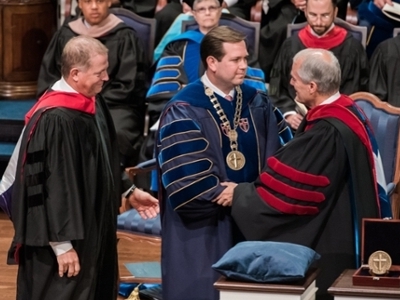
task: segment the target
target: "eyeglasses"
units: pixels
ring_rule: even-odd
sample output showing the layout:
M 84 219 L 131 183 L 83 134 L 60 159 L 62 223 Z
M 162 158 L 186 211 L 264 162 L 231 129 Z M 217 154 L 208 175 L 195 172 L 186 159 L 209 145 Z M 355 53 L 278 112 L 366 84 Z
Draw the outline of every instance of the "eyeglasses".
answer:
M 93 0 L 95 1 L 91 0 L 79 0 L 77 1 L 82 1 L 83 3 L 87 5 L 93 3 L 91 2 L 95 2 L 97 4 L 101 4 L 105 3 L 106 0 Z
M 314 13 L 307 13 L 307 18 L 311 20 L 316 20 L 320 18 L 322 20 L 327 20 L 331 18 L 332 16 L 332 12 L 328 13 L 326 13 L 319 15 L 318 15 Z
M 210 13 L 214 13 L 218 11 L 220 7 L 216 6 L 211 6 L 207 8 L 206 7 L 202 7 L 198 9 L 194 10 L 192 10 L 200 14 L 205 14 L 208 10 Z

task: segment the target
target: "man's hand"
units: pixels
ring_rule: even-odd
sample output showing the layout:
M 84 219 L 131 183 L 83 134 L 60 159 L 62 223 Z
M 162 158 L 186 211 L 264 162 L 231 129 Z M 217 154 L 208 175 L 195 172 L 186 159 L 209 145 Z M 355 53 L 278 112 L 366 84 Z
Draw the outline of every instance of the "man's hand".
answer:
M 67 277 L 77 276 L 80 271 L 80 267 L 79 258 L 75 250 L 73 248 L 61 255 L 57 256 L 57 260 L 59 269 L 59 276 L 62 277 L 66 273 L 67 273 Z
M 306 7 L 306 0 L 291 0 L 292 4 L 298 9 L 302 11 L 304 11 Z
M 129 199 L 128 199 L 131 206 L 137 210 L 139 214 L 143 219 L 152 218 L 156 217 L 159 212 L 159 201 L 148 193 L 139 189 L 140 188 L 136 188 L 132 194 L 130 195 Z
M 293 114 L 285 117 L 286 122 L 287 122 L 292 129 L 297 130 L 300 124 L 304 117 L 299 114 Z
M 226 187 L 217 198 L 212 201 L 220 205 L 225 206 L 232 206 L 232 201 L 233 197 L 234 189 L 237 185 L 236 183 L 230 182 L 223 182 L 222 181 L 221 186 L 226 186 Z
M 393 6 L 393 4 L 391 0 L 374 0 L 374 4 L 379 8 L 382 9 L 385 4 L 389 4 L 389 5 Z

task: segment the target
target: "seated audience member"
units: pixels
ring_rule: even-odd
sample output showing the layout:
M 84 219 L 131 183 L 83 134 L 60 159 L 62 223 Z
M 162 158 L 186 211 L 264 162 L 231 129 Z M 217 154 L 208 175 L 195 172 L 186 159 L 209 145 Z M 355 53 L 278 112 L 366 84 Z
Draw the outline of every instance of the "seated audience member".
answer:
M 176 18 L 182 13 L 190 13 L 193 6 L 193 2 L 196 0 L 170 0 L 168 4 L 160 11 L 154 15 L 157 21 L 156 42 L 157 45 L 160 42 L 162 38 Z M 245 19 L 250 20 L 250 15 L 251 7 L 256 4 L 257 0 L 218 0 L 222 8 L 227 8 L 232 14 Z
M 304 10 L 306 6 L 306 0 L 271 0 L 269 1 L 263 1 L 260 37 L 259 63 L 266 77 L 266 82 L 270 82 L 270 73 L 274 62 L 279 52 L 280 48 L 287 36 L 287 25 L 293 23 L 298 23 L 305 22 Z M 348 0 L 338 0 L 338 16 L 344 20 L 346 19 L 347 4 Z
M 307 19 L 308 25 L 297 33 L 286 40 L 281 47 L 280 53 L 276 60 L 272 69 L 269 90 L 271 98 L 275 106 L 281 110 L 288 124 L 296 131 L 303 117 L 300 113 L 296 111 L 296 90 L 289 84 L 291 76 L 290 71 L 294 55 L 304 48 L 320 48 L 332 51 L 339 61 L 342 73 L 340 87 L 340 92 L 348 94 L 367 89 L 368 79 L 368 62 L 366 54 L 362 44 L 343 28 L 334 24 L 334 19 L 337 13 L 336 0 L 308 0 L 305 9 L 305 14 Z
M 80 35 L 92 36 L 102 42 L 110 50 L 108 72 L 110 80 L 106 82 L 98 97 L 103 97 L 107 104 L 112 116 L 117 133 L 119 148 L 123 165 L 132 165 L 136 164 L 142 138 L 144 119 L 144 103 L 146 92 L 146 65 L 145 54 L 133 29 L 129 27 L 114 15 L 109 13 L 109 8 L 112 0 L 99 1 L 95 0 L 80 0 L 78 4 L 83 16 L 62 26 L 53 37 L 43 58 L 38 80 L 38 96 L 42 95 L 61 75 L 61 53 L 66 43 L 73 37 Z
M 400 36 L 395 37 L 382 42 L 375 50 L 370 60 L 369 91 L 377 96 L 383 101 L 387 101 L 394 106 L 400 107 Z
M 349 97 L 340 94 L 341 70 L 337 58 L 329 51 L 321 49 L 305 49 L 296 54 L 293 60 L 290 82 L 296 91 L 298 100 L 310 109 L 294 138 L 267 160 L 266 167 L 254 183 L 239 183 L 234 190 L 232 203 L 232 217 L 247 240 L 275 241 L 295 243 L 312 248 L 321 254 L 320 272 L 317 278 L 318 294 L 316 299 L 333 299 L 327 294 L 327 289 L 344 269 L 351 269 L 360 266 L 361 218 L 391 217 L 390 201 L 379 199 L 375 176 L 376 168 L 369 133 L 370 128 L 353 102 Z M 229 205 L 230 203 L 221 199 L 218 204 Z M 235 183 L 225 183 L 234 187 Z
M 368 27 L 368 35 L 366 51 L 369 58 L 371 57 L 376 47 L 383 41 L 392 37 L 394 28 L 400 27 L 400 22 L 386 16 L 382 11 L 385 4 L 392 5 L 393 2 L 399 3 L 399 0 L 395 0 L 392 2 L 391 0 L 363 0 L 357 9 L 358 13 L 359 25 Z
M 263 169 L 266 159 L 280 147 L 279 130 L 273 107 L 265 93 L 261 93 L 244 82 L 248 54 L 243 34 L 226 26 L 220 26 L 209 31 L 202 40 L 200 48 L 202 62 L 207 67 L 202 76 L 177 93 L 166 106 L 161 116 L 160 127 L 157 138 L 158 162 L 161 170 L 163 203 L 161 215 L 162 225 L 162 280 L 163 300 L 215 300 L 219 299 L 217 290 L 212 286 L 219 276 L 211 267 L 233 244 L 241 239 L 240 233 L 236 231 L 230 216 L 230 209 L 213 203 L 218 199 L 231 198 L 232 192 L 219 183 L 223 181 L 246 182 L 254 180 Z M 206 0 L 207 6 L 215 0 Z

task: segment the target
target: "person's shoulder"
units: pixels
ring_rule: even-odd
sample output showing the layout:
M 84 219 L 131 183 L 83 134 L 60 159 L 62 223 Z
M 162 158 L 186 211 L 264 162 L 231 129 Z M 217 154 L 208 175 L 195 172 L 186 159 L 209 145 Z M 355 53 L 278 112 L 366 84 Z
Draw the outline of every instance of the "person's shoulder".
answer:
M 177 39 L 171 41 L 164 47 L 163 54 L 168 53 L 171 51 L 175 52 L 176 51 L 182 49 L 188 42 L 188 40 L 184 39 Z
M 57 40 L 58 43 L 65 45 L 67 41 L 76 36 L 78 35 L 68 26 L 68 23 L 65 23 L 56 31 L 52 38 L 53 40 Z
M 386 54 L 391 54 L 394 52 L 396 53 L 396 57 L 400 51 L 400 35 L 383 41 L 375 48 Z
M 282 45 L 280 49 L 280 56 L 283 57 L 294 57 L 295 54 L 301 50 L 305 48 L 305 47 L 302 43 L 298 35 L 298 33 L 295 34 L 287 38 L 286 38 Z M 291 64 L 290 60 L 288 63 Z
M 135 29 L 129 26 L 125 23 L 124 22 L 120 22 L 114 27 L 110 30 L 106 36 L 116 35 L 117 36 L 127 36 L 125 35 L 137 37 L 138 34 Z
M 192 30 L 180 34 L 174 37 L 168 42 L 164 48 L 164 49 L 182 47 L 180 46 L 185 45 L 189 42 L 198 43 L 200 43 L 203 37 L 205 36 L 200 33 Z
M 189 102 L 198 98 L 198 97 L 202 97 L 204 94 L 204 86 L 200 79 L 197 80 L 189 84 L 178 92 L 171 100 L 172 101 L 180 100 L 184 100 Z
M 249 105 L 258 107 L 261 106 L 269 105 L 270 101 L 268 96 L 265 92 L 258 90 L 252 86 L 249 85 L 245 83 L 243 83 L 240 87 L 242 91 L 244 101 L 249 103 Z
M 295 34 L 291 36 L 286 38 L 282 44 L 281 48 L 281 52 L 283 50 L 287 50 L 287 49 L 292 47 L 293 43 L 298 43 L 300 40 L 297 32 L 296 34 Z
M 67 121 L 65 122 L 73 121 L 78 118 L 82 118 L 80 117 L 88 115 L 80 111 L 69 108 L 61 107 L 51 107 L 47 109 L 44 111 L 43 116 L 50 118 L 58 118 L 56 119 Z
M 361 50 L 365 52 L 364 46 L 362 44 L 360 40 L 355 37 L 349 32 L 347 32 L 347 34 L 344 40 L 341 45 L 338 46 L 341 47 L 345 46 L 349 47 L 351 49 L 357 50 Z

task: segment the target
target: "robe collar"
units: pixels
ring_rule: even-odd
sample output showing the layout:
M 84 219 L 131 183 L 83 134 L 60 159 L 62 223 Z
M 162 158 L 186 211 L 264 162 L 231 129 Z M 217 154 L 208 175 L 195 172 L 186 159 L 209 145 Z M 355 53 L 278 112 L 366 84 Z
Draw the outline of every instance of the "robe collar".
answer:
M 76 33 L 80 35 L 84 35 L 89 36 L 94 38 L 98 38 L 107 34 L 120 23 L 124 22 L 113 14 L 109 14 L 106 19 L 104 19 L 101 23 L 88 27 L 85 24 L 83 18 L 79 18 L 75 20 L 68 23 L 69 27 Z
M 354 101 L 350 98 L 342 94 L 339 99 L 331 103 L 323 105 L 319 105 L 309 110 L 308 114 L 306 115 L 307 125 L 306 130 L 316 121 L 320 119 L 327 118 L 335 118 L 340 120 L 352 129 L 352 130 L 360 139 L 367 149 L 372 153 L 372 149 L 368 134 L 363 124 L 347 107 L 350 107 L 354 105 Z
M 226 94 L 222 91 L 210 81 L 209 76 L 208 78 L 206 71 L 203 76 L 202 76 L 200 80 L 204 83 L 203 84 L 207 86 L 213 90 L 213 92 L 217 94 L 223 98 L 225 98 Z M 229 94 L 234 100 L 235 93 L 235 89 L 233 89 L 229 92 L 228 96 Z
M 298 35 L 300 40 L 306 48 L 321 48 L 327 50 L 337 47 L 343 43 L 347 35 L 347 31 L 343 28 L 335 25 L 332 30 L 331 30 L 321 37 L 313 34 L 312 29 L 309 24 L 307 26 L 300 30 Z
M 42 108 L 49 108 L 62 107 L 80 111 L 86 113 L 93 115 L 95 114 L 95 97 L 89 98 L 81 94 L 75 92 L 65 91 L 52 91 L 52 90 L 45 93 L 31 109 L 25 116 L 25 124 L 27 124 L 36 111 Z

